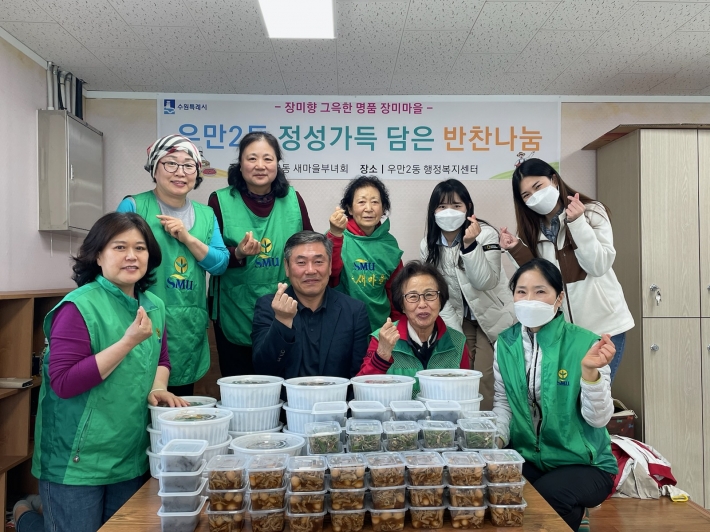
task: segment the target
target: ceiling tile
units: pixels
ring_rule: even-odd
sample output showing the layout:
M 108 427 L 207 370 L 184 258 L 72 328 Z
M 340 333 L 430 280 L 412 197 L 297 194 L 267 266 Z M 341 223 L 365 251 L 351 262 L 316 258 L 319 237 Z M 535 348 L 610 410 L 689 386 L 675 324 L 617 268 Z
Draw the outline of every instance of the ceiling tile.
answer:
M 378 96 L 390 94 L 388 90 L 384 90 L 372 87 L 368 88 L 366 87 L 354 89 L 351 87 L 341 85 L 340 84 L 338 94 L 341 95 L 367 96 L 370 95 Z
M 603 33 L 602 31 L 558 31 L 540 30 L 520 55 L 515 63 L 507 71 L 512 72 L 526 72 L 531 73 L 544 72 L 559 73 L 565 68 L 578 56 L 591 46 Z
M 55 22 L 52 18 L 32 0 L 3 0 L 0 12 L 0 22 L 4 21 L 21 22 Z
M 696 92 L 696 96 L 710 96 L 710 85 L 701 90 Z
M 411 0 L 407 14 L 406 25 L 406 30 L 465 30 L 470 31 L 484 4 L 485 0 Z
M 336 57 L 336 40 L 316 39 L 280 39 L 273 41 L 274 50 L 281 72 L 335 72 L 337 68 Z
M 211 50 L 229 52 L 271 52 L 273 49 L 262 20 L 256 1 L 244 0 L 190 0 L 189 5 L 192 16 L 197 23 L 200 31 L 204 36 Z
M 97 57 L 126 83 L 130 85 L 142 85 L 171 83 L 175 81 L 167 71 L 162 63 L 148 50 L 104 49 L 95 49 Z
M 612 95 L 635 95 L 642 94 L 663 81 L 669 75 L 665 74 L 628 74 L 622 73 L 610 78 L 600 85 L 595 89 L 589 91 L 589 94 Z
M 135 26 L 133 28 L 144 45 L 169 69 L 198 70 L 219 70 L 221 66 L 218 59 L 209 51 L 209 47 L 199 32 L 195 32 L 193 28 Z
M 627 69 L 628 72 L 639 73 L 674 73 L 691 64 L 698 59 L 710 52 L 710 32 L 676 32 L 641 57 Z
M 152 2 L 145 0 L 108 0 L 119 15 L 129 25 L 164 26 L 186 26 L 190 25 L 194 27 L 194 22 L 191 17 L 190 12 L 181 0 L 160 0 L 160 2 Z
M 187 70 L 173 70 L 169 73 L 182 87 L 184 91 L 189 92 L 209 93 L 220 94 L 229 94 L 235 91 L 225 73 L 221 71 Z
M 546 30 L 607 30 L 632 6 L 636 3 L 636 0 L 566 0 L 558 6 L 543 26 Z
M 609 78 L 625 70 L 628 65 L 638 58 L 638 56 L 625 54 L 620 55 L 608 54 L 584 54 L 575 59 L 574 63 L 568 66 L 563 73 L 548 86 L 548 90 L 553 94 L 556 90 L 560 94 L 585 94 L 589 90 L 596 87 Z
M 287 94 L 282 75 L 278 72 L 270 72 L 262 70 L 258 71 L 250 71 L 246 76 L 243 72 L 226 70 L 226 73 L 228 78 L 235 90 L 236 94 Z
M 130 87 L 119 78 L 119 77 L 106 67 L 100 68 L 94 68 L 78 67 L 67 65 L 67 69 L 76 77 L 83 80 L 85 84 L 85 89 L 93 91 L 131 91 Z
M 487 72 L 463 73 L 457 72 L 455 68 L 447 79 L 447 85 L 449 89 L 449 94 L 468 94 L 472 95 L 483 94 L 497 94 L 498 88 L 496 81 L 501 73 L 492 71 Z
M 338 83 L 342 92 L 343 87 L 367 89 L 366 88 L 389 89 L 397 58 L 396 54 L 369 54 L 365 55 L 353 54 L 338 54 Z
M 424 71 L 429 72 L 448 72 L 452 68 L 469 33 L 462 31 L 404 31 L 397 64 L 397 69 L 412 72 Z
M 710 8 L 707 8 L 693 18 L 687 23 L 680 28 L 679 31 L 710 31 Z
M 329 94 L 338 94 L 338 89 L 337 74 L 334 72 L 323 72 L 319 73 L 309 72 L 294 72 L 292 73 L 284 73 L 283 77 L 287 90 L 287 94 L 297 94 L 301 95 L 316 94 L 324 95 Z
M 389 93 L 393 94 L 448 94 L 448 85 L 444 76 L 434 72 L 424 72 L 420 73 L 407 75 L 394 75 Z
M 409 1 L 380 2 L 376 1 L 356 1 L 354 2 L 336 2 L 336 32 L 338 53 L 382 53 L 383 50 L 394 51 L 398 50 L 406 19 L 406 15 Z
M 162 83 L 160 84 L 156 83 L 140 85 L 130 85 L 131 89 L 136 92 L 154 92 L 177 93 L 183 92 L 182 86 L 174 82 L 170 83 Z
M 519 94 L 539 94 L 555 79 L 556 75 L 545 72 L 540 73 L 502 73 L 496 80 L 497 90 L 499 94 L 508 94 L 512 95 Z
M 670 90 L 663 88 L 659 85 L 659 86 L 653 88 L 646 92 L 645 95 L 652 95 L 675 96 L 697 96 L 701 95 L 698 90 Z
M 662 91 L 691 90 L 700 90 L 709 85 L 710 85 L 710 72 L 706 71 L 687 71 L 683 70 L 668 78 L 652 88 Z
M 461 54 L 457 59 L 452 70 L 451 75 L 460 74 L 472 74 L 502 72 L 506 71 L 513 66 L 519 54 Z
M 214 55 L 218 58 L 224 71 L 228 73 L 232 72 L 239 77 L 249 77 L 263 73 L 266 74 L 279 74 L 279 66 L 273 53 L 238 53 L 216 52 Z
M 487 2 L 478 18 L 461 53 L 510 53 L 522 51 L 557 6 L 557 2 Z

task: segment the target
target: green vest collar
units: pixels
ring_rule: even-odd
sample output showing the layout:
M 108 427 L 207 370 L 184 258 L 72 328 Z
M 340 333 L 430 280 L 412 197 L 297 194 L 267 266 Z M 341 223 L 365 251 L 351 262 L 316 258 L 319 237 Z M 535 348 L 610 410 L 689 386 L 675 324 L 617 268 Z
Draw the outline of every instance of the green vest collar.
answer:
M 350 232 L 350 236 L 356 239 L 366 239 L 370 240 L 377 239 L 389 235 L 390 225 L 390 221 L 388 217 L 387 219 L 378 226 L 377 226 L 373 232 L 370 236 L 364 235 L 360 235 Z
M 139 305 L 143 307 L 146 312 L 157 308 L 155 304 L 142 292 L 137 287 L 134 289 L 137 296 L 137 299 L 130 297 L 124 293 L 121 289 L 101 275 L 98 275 L 95 280 L 99 284 L 110 294 L 120 300 L 124 305 L 130 309 L 133 309 L 137 312 Z
M 537 333 L 537 340 L 540 346 L 550 346 L 559 343 L 563 332 L 565 321 L 563 314 L 559 311 L 556 316 L 548 323 L 541 327 L 541 328 Z

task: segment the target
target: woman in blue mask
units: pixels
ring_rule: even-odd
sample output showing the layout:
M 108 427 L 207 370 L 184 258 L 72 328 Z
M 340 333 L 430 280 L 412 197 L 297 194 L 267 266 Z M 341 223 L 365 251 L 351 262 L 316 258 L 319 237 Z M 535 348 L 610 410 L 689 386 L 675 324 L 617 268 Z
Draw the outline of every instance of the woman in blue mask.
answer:
M 514 171 L 512 179 L 513 193 L 519 239 L 501 227 L 500 244 L 519 266 L 534 258 L 546 258 L 560 269 L 567 299 L 562 309 L 567 320 L 599 335 L 609 333 L 616 348 L 616 354 L 611 369 L 612 381 L 622 358 L 627 331 L 634 327 L 634 322 L 625 300 L 622 288 L 612 268 L 616 254 L 609 211 L 603 204 L 574 190 L 564 182 L 554 168 L 543 160 L 533 158 L 524 162 Z
M 499 334 L 494 355 L 495 389 L 493 412 L 497 413 L 498 447 L 508 446 L 518 451 L 526 461 L 523 465 L 523 475 L 574 531 L 579 530 L 586 509 L 601 504 L 612 491 L 618 464 L 611 452 L 610 436 L 605 428 L 613 413 L 609 364 L 614 358 L 615 348 L 609 334 L 599 335 L 567 322 L 560 311 L 566 303 L 560 271 L 550 262 L 540 257 L 528 262 L 516 271 L 510 283 L 518 323 Z
M 479 388 L 483 398 L 480 409 L 491 410 L 493 398 L 493 344 L 501 331 L 512 325 L 515 321 L 511 296 L 507 286 L 508 279 L 501 266 L 501 251 L 498 232 L 484 220 L 475 218 L 472 199 L 464 184 L 454 178 L 438 183 L 432 193 L 427 210 L 427 233 L 420 246 L 421 261 L 433 264 L 446 280 L 450 297 L 440 314 L 447 327 L 465 333 L 470 358 L 469 367 L 484 373 Z

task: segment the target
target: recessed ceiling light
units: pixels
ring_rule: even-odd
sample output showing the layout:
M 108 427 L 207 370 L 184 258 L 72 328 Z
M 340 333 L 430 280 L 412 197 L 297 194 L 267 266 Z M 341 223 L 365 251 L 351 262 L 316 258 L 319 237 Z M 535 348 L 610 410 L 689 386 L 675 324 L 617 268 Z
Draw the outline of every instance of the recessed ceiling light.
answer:
M 270 39 L 335 39 L 333 4 L 333 0 L 258 0 Z

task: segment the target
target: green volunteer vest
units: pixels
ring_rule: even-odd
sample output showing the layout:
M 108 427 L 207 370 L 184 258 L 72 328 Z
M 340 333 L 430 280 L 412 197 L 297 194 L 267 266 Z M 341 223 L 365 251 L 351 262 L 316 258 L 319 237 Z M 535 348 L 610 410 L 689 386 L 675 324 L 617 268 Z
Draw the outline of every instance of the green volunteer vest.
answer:
M 71 292 L 46 316 L 43 327 L 44 333 L 50 341 L 44 360 L 35 431 L 35 448 L 32 465 L 32 474 L 39 479 L 67 485 L 102 485 L 125 481 L 144 474 L 148 467 L 146 449 L 150 442 L 145 428 L 149 421 L 147 398 L 153 384 L 159 360 L 165 319 L 164 303 L 154 294 L 137 292 L 138 300 L 127 296 L 117 287 L 100 275 L 96 280 Z M 96 354 L 120 340 L 134 319 L 141 304 L 152 322 L 153 335 L 135 347 L 103 382 L 83 394 L 67 399 L 60 399 L 51 388 L 48 370 L 51 357 L 51 344 L 50 332 L 54 313 L 64 302 L 72 302 L 77 306 L 89 331 L 92 353 Z
M 391 374 L 410 376 L 416 378 L 411 399 L 415 399 L 420 390 L 416 372 L 426 369 L 443 369 L 460 368 L 462 354 L 466 340 L 465 335 L 455 330 L 448 328 L 436 345 L 425 369 L 419 359 L 415 356 L 406 340 L 402 339 L 398 340 L 394 347 L 392 357 L 393 362 L 386 373 Z M 370 334 L 379 340 L 380 328 Z
M 186 246 L 167 233 L 156 216 L 161 214 L 160 207 L 153 192 L 149 191 L 132 196 L 136 204 L 136 212 L 145 219 L 151 228 L 163 255 L 161 265 L 156 271 L 156 283 L 148 290 L 157 295 L 165 304 L 167 316 L 168 344 L 171 366 L 169 385 L 178 386 L 195 382 L 207 373 L 210 365 L 210 356 L 208 336 L 209 319 L 206 296 L 206 273 Z M 214 211 L 209 207 L 192 201 L 195 215 L 195 222 L 189 233 L 208 246 L 211 241 L 214 228 Z
M 247 231 L 252 231 L 255 238 L 261 241 L 261 250 L 259 254 L 246 258 L 246 266 L 239 268 L 228 268 L 220 277 L 210 276 L 210 294 L 214 296 L 212 314 L 212 319 L 217 319 L 225 335 L 230 342 L 240 345 L 251 346 L 252 319 L 257 299 L 263 295 L 276 293 L 278 282 L 287 282 L 283 261 L 283 251 L 287 239 L 303 228 L 300 208 L 295 190 L 292 186 L 284 198 L 276 198 L 271 212 L 267 218 L 259 217 L 248 208 L 238 192 L 231 194 L 232 186 L 215 191 L 219 200 L 223 221 L 223 238 L 227 246 L 237 246 Z
M 385 285 L 397 267 L 403 252 L 399 247 L 395 238 L 389 233 L 390 223 L 388 218 L 369 236 L 363 236 L 355 235 L 349 231 L 344 231 L 341 255 L 343 262 L 343 268 L 341 272 L 340 281 L 336 289 L 349 295 L 365 303 L 370 323 L 371 330 L 376 330 L 382 327 L 391 313 L 390 303 L 385 289 Z
M 510 444 L 528 461 L 542 471 L 548 471 L 561 466 L 578 464 L 595 466 L 614 475 L 617 471 L 617 463 L 611 452 L 610 438 L 606 428 L 595 428 L 586 423 L 580 412 L 580 396 L 581 360 L 589 349 L 599 338 L 595 333 L 566 322 L 561 313 L 549 323 L 543 326 L 537 334 L 537 341 L 542 351 L 541 400 L 542 419 L 539 438 L 536 434 L 528 402 L 528 388 L 526 377 L 521 324 L 517 324 L 505 330 L 499 335 L 497 343 L 497 360 L 512 413 L 510 428 Z

